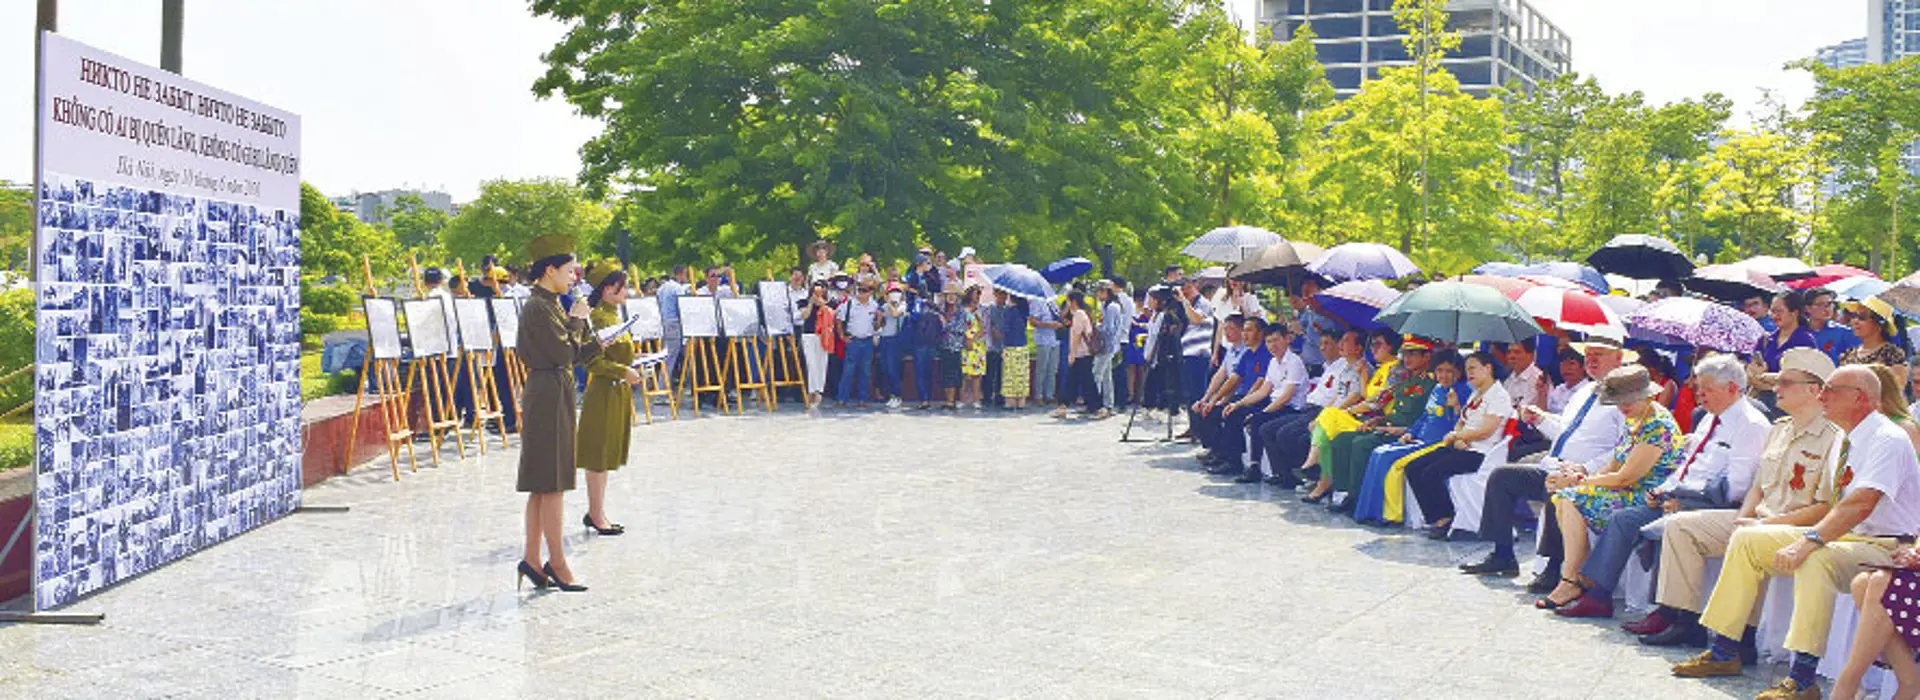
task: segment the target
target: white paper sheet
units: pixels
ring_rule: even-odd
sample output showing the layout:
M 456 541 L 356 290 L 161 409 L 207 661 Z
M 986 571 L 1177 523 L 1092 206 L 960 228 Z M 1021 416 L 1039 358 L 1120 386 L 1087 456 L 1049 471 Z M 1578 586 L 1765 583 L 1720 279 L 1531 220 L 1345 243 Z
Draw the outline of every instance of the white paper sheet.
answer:
M 719 309 L 715 299 L 710 296 L 683 296 L 678 298 L 682 328 L 682 336 L 687 338 L 698 337 L 717 337 L 719 333 Z
M 730 337 L 757 337 L 763 335 L 760 320 L 760 304 L 758 299 L 752 297 L 720 299 L 722 320 L 726 335 Z
M 521 307 L 518 299 L 510 298 L 495 298 L 490 300 L 494 313 L 494 320 L 498 333 L 499 342 L 502 348 L 509 349 L 517 348 L 518 327 Z
M 658 340 L 664 337 L 663 321 L 661 315 L 658 297 L 646 297 L 642 298 L 631 298 L 624 304 L 628 317 L 638 319 L 632 330 L 637 341 Z
M 773 336 L 791 335 L 797 322 L 791 293 L 786 283 L 781 281 L 763 281 L 758 284 L 759 300 L 767 334 Z
M 610 342 L 620 335 L 629 331 L 639 320 L 639 316 L 630 316 L 627 320 L 612 326 L 597 330 L 596 334 L 599 340 L 603 343 Z
M 401 359 L 404 353 L 398 321 L 396 300 L 387 298 L 363 297 L 363 306 L 368 326 L 373 355 L 375 359 L 388 360 Z
M 452 348 L 452 338 L 445 314 L 446 307 L 436 298 L 405 300 L 403 306 L 407 324 L 408 340 L 415 358 L 445 356 Z
M 455 309 L 464 351 L 491 351 L 495 349 L 494 337 L 488 315 L 488 300 L 475 298 L 455 299 Z

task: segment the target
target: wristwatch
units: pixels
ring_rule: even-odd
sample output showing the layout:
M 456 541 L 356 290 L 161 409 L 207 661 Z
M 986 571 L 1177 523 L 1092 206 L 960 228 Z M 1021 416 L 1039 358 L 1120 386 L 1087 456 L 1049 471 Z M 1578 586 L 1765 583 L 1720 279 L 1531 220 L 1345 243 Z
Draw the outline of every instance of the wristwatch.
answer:
M 1809 528 L 1804 533 L 1804 538 L 1808 541 L 1813 543 L 1817 546 L 1824 546 L 1828 543 L 1821 535 L 1817 528 Z

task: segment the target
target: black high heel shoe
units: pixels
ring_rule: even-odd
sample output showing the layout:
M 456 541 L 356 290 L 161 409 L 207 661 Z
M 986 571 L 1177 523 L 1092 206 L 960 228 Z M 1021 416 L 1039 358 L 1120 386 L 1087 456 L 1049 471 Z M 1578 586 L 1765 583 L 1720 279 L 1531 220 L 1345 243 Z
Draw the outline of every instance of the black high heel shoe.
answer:
M 617 524 L 613 524 L 606 528 L 601 528 L 595 525 L 590 514 L 583 515 L 583 524 L 585 527 L 599 535 L 606 536 L 616 536 L 624 533 L 624 526 Z
M 1316 496 L 1312 495 L 1304 496 L 1300 498 L 1301 502 L 1309 504 L 1319 504 L 1331 496 L 1333 492 L 1331 489 Z
M 549 578 L 536 569 L 529 563 L 524 560 L 518 563 L 516 579 L 516 590 L 523 588 L 525 582 L 532 582 L 536 589 L 545 589 L 549 587 Z
M 549 562 L 543 567 L 543 572 L 552 586 L 563 592 L 584 592 L 588 590 L 587 586 L 564 582 L 554 573 Z

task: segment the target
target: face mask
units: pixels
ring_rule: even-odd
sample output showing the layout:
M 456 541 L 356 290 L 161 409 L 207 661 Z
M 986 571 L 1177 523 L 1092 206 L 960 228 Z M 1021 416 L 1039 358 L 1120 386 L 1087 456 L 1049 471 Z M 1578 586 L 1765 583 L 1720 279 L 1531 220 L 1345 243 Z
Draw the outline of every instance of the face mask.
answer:
M 888 292 L 887 297 L 889 303 L 900 303 L 903 299 L 903 295 L 899 292 Z

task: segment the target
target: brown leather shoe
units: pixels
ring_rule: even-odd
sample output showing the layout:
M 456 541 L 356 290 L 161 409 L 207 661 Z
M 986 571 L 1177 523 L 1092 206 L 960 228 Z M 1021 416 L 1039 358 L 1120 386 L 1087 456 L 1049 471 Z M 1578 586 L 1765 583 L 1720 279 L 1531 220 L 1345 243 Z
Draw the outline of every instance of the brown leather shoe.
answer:
M 1822 692 L 1817 684 L 1806 688 L 1800 688 L 1795 680 L 1789 678 L 1785 678 L 1775 685 L 1757 695 L 1755 700 L 1821 700 Z
M 1743 666 L 1738 658 L 1721 661 L 1713 660 L 1711 651 L 1706 651 L 1686 661 L 1675 664 L 1672 668 L 1672 675 L 1676 677 L 1689 678 L 1703 678 L 1741 675 Z

